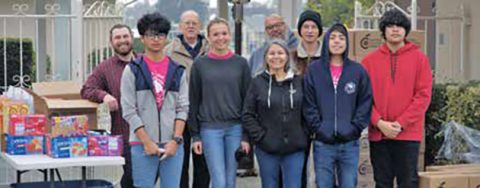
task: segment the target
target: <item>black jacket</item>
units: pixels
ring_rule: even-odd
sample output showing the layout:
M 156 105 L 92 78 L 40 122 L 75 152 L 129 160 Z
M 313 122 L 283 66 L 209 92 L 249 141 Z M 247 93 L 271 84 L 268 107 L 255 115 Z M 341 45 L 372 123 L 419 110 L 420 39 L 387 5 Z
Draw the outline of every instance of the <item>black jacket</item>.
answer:
M 250 86 L 245 99 L 244 104 L 242 120 L 244 127 L 249 134 L 250 138 L 256 145 L 266 152 L 274 154 L 288 154 L 306 149 L 307 145 L 307 130 L 302 117 L 302 101 L 303 99 L 302 78 L 295 75 L 290 70 L 285 80 L 277 83 L 276 79 L 267 72 L 261 74 L 254 78 Z

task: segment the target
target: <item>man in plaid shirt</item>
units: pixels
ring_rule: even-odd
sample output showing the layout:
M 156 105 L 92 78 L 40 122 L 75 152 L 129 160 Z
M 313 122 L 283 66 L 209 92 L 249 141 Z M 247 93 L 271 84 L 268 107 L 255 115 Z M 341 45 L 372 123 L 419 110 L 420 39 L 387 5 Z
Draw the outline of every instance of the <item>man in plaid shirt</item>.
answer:
M 123 71 L 125 67 L 135 56 L 133 49 L 133 35 L 131 30 L 127 25 L 117 24 L 110 29 L 110 44 L 113 49 L 114 47 L 115 55 L 105 60 L 97 65 L 83 86 L 81 93 L 82 98 L 95 102 L 108 104 L 111 116 L 111 131 L 113 135 L 123 135 L 123 153 L 122 155 L 125 159 L 125 164 L 123 167 L 124 173 L 121 180 L 121 187 L 133 187 L 130 150 L 129 145 L 129 126 L 126 121 L 122 118 L 122 111 L 120 107 L 120 83 Z

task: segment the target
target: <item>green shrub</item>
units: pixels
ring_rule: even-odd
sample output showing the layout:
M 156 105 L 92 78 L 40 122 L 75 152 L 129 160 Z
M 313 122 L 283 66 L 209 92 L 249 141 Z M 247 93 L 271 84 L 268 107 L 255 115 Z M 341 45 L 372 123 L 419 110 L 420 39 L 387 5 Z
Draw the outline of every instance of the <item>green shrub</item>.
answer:
M 445 161 L 435 161 L 435 157 L 443 142 L 443 133 L 444 125 L 451 121 L 455 121 L 460 124 L 476 129 L 480 129 L 480 82 L 476 81 L 463 84 L 437 84 L 433 86 L 432 101 L 426 115 L 426 123 L 425 127 L 426 133 L 426 148 L 425 159 L 426 165 L 434 164 L 455 163 L 461 163 L 461 160 Z M 465 145 L 460 148 L 455 148 L 459 150 L 466 149 Z
M 13 78 L 14 75 L 20 75 L 20 39 L 7 37 L 8 38 L 0 38 L 0 86 L 4 86 L 5 67 L 7 71 L 7 85 L 18 85 L 18 81 L 14 81 Z M 24 87 L 28 87 L 31 86 L 31 82 L 34 81 L 35 77 L 32 73 L 32 68 L 35 63 L 34 53 L 32 40 L 27 38 L 22 38 L 22 48 L 23 52 L 22 56 L 23 60 L 23 75 L 28 75 L 32 80 L 25 80 Z M 4 41 L 6 41 L 6 53 L 7 67 L 4 66 L 4 50 L 5 48 Z M 0 88 L 0 93 L 4 91 Z

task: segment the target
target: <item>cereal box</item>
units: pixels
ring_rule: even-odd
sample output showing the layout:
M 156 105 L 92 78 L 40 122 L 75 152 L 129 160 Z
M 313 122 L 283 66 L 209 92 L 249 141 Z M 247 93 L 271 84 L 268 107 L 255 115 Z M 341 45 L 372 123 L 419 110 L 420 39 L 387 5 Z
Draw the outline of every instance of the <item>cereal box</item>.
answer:
M 123 149 L 123 143 L 122 136 L 118 135 L 119 136 L 101 135 L 89 135 L 88 138 L 88 150 L 89 156 L 121 156 Z
M 42 136 L 16 136 L 6 135 L 6 153 L 13 155 L 24 155 L 39 154 L 43 154 L 44 152 L 44 137 Z
M 61 158 L 82 157 L 86 157 L 87 155 L 87 151 L 88 145 L 87 138 L 86 136 L 68 137 L 61 137 L 63 136 L 55 137 L 50 136 L 52 135 L 47 135 L 46 138 L 47 155 L 48 155 L 54 158 Z
M 108 136 L 106 135 L 98 135 L 92 136 L 94 135 L 89 135 L 88 138 L 88 155 L 91 156 L 107 156 L 108 154 Z
M 36 115 L 18 115 L 12 114 L 14 115 L 10 115 L 8 134 L 18 136 L 44 136 L 45 134 L 45 128 L 47 120 L 45 115 L 40 114 Z
M 51 136 L 55 137 L 59 136 L 63 136 L 67 137 L 72 136 L 85 136 L 87 132 L 88 128 L 88 117 L 85 115 L 76 115 L 74 116 L 64 116 L 52 117 L 51 120 Z
M 114 136 L 108 136 L 108 156 L 121 156 L 121 155 L 123 151 L 123 140 L 121 135 L 118 135 Z

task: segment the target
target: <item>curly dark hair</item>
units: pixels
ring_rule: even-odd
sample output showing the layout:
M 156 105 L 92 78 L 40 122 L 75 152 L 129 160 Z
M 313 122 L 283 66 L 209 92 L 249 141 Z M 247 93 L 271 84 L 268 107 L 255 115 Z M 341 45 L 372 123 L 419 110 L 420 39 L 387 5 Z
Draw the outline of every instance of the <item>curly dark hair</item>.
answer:
M 144 15 L 138 20 L 137 24 L 137 28 L 140 35 L 142 36 L 148 31 L 155 33 L 155 34 L 162 33 L 167 35 L 171 27 L 170 21 L 164 16 L 158 12 L 153 12 L 155 13 L 149 13 Z
M 385 12 L 380 19 L 379 28 L 382 32 L 382 36 L 385 40 L 385 31 L 386 27 L 394 25 L 399 26 L 404 28 L 406 32 L 405 37 L 407 36 L 411 29 L 411 24 L 409 20 L 406 15 L 403 14 L 403 13 L 396 9 L 392 9 Z

